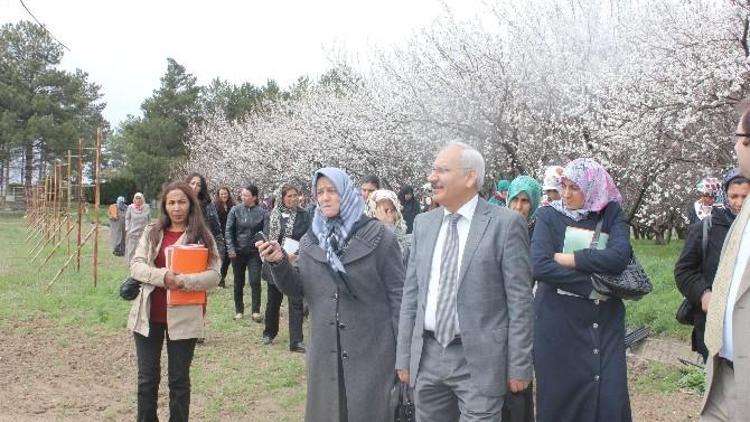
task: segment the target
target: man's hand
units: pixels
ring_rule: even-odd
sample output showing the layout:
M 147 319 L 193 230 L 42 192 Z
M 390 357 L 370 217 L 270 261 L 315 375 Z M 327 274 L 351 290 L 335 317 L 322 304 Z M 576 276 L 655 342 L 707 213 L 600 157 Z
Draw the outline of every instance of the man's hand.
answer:
M 410 371 L 408 370 L 399 370 L 401 369 L 397 370 L 397 374 L 399 379 L 402 383 L 408 384 L 410 379 Z
M 174 272 L 170 271 L 169 271 L 165 274 L 164 279 L 164 284 L 167 289 L 178 289 L 184 286 L 183 285 L 177 278 L 177 276 Z
M 237 256 L 236 252 L 232 251 L 230 251 L 229 250 L 228 255 L 230 259 L 235 259 Z
M 280 262 L 284 257 L 283 252 L 278 243 L 274 241 L 268 242 L 259 241 L 255 243 L 255 245 L 259 252 L 262 259 L 266 262 L 273 264 Z
M 704 313 L 708 312 L 709 305 L 711 298 L 711 290 L 706 290 L 703 294 L 701 298 L 701 306 Z
M 508 382 L 508 389 L 513 393 L 517 393 L 522 391 L 526 389 L 528 386 L 530 382 L 529 380 L 515 379 L 510 379 Z

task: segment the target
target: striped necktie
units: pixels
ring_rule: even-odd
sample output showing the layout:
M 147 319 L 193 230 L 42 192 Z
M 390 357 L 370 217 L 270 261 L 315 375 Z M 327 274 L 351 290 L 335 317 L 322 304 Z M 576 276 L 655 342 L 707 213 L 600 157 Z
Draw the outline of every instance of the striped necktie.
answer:
M 457 227 L 458 221 L 462 215 L 453 213 L 448 215 L 449 223 L 443 248 L 441 258 L 438 298 L 437 304 L 435 338 L 444 347 L 454 340 L 458 329 L 457 304 L 458 264 L 459 242 Z

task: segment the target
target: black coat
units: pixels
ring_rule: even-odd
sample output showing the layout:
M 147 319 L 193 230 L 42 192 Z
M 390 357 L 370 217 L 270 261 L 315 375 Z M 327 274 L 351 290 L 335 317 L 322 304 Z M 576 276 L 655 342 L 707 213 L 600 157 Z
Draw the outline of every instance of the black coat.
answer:
M 224 255 L 225 251 L 224 231 L 220 222 L 219 214 L 217 208 L 213 203 L 209 201 L 201 204 L 205 221 L 213 235 L 220 255 Z
M 717 270 L 724 240 L 734 219 L 734 215 L 727 209 L 721 208 L 714 208 L 711 217 L 711 227 L 708 233 L 708 238 L 705 257 L 703 253 L 703 228 L 704 222 L 700 220 L 696 223 L 689 226 L 688 233 L 682 252 L 675 265 L 674 272 L 675 281 L 680 292 L 693 306 L 693 314 L 695 322 L 692 338 L 693 350 L 707 357 L 707 351 L 704 342 L 704 334 L 706 315 L 702 310 L 701 298 L 706 289 L 710 289 Z
M 554 254 L 562 251 L 567 227 L 573 226 L 593 231 L 600 216 L 596 212 L 577 222 L 550 207 L 543 207 L 538 210 L 531 246 L 531 255 L 534 277 L 538 284 L 534 301 L 535 313 L 534 355 L 537 392 L 537 422 L 628 422 L 632 421 L 628 393 L 624 338 L 624 305 L 620 299 L 612 298 L 605 301 L 587 299 L 592 291 L 591 273 L 622 273 L 630 259 L 629 229 L 620 206 L 613 201 L 602 212 L 602 232 L 610 235 L 605 250 L 583 249 L 575 252 L 576 269 L 565 268 L 553 261 Z
M 236 253 L 239 255 L 247 255 L 253 253 L 258 254 L 254 237 L 256 233 L 263 230 L 264 223 L 266 215 L 266 211 L 258 206 L 248 207 L 241 203 L 232 208 L 228 214 L 225 235 L 226 246 L 228 253 Z
M 411 234 L 413 231 L 413 226 L 415 217 L 419 214 L 421 210 L 418 201 L 414 198 L 408 201 L 405 201 L 401 204 L 403 205 L 402 215 L 407 226 L 406 234 Z
M 231 207 L 225 207 L 221 205 L 216 205 L 216 209 L 218 214 L 219 220 L 221 226 L 222 232 L 225 232 L 227 219 Z

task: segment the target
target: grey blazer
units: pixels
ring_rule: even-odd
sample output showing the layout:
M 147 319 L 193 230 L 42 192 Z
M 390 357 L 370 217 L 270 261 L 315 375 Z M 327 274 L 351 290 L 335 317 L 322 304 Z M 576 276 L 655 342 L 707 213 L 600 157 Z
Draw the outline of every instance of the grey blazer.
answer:
M 473 217 L 463 254 L 459 277 L 457 304 L 462 343 L 472 380 L 479 392 L 487 396 L 499 396 L 506 393 L 508 379 L 532 379 L 532 345 L 533 337 L 532 274 L 530 265 L 528 232 L 526 223 L 520 215 L 506 208 L 492 206 L 480 197 Z M 410 369 L 410 385 L 414 385 L 422 355 L 425 309 L 434 248 L 444 215 L 443 207 L 417 216 L 414 225 L 414 237 L 403 291 L 398 334 L 396 369 Z

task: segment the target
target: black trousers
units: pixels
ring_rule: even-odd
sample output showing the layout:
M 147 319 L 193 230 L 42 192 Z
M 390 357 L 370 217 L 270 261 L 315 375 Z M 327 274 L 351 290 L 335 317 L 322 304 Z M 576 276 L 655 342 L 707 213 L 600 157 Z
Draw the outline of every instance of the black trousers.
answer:
M 258 251 L 247 254 L 238 254 L 232 261 L 232 265 L 234 276 L 234 291 L 235 311 L 238 313 L 244 313 L 244 303 L 243 292 L 245 284 L 245 271 L 247 268 L 248 277 L 248 281 L 251 291 L 251 303 L 252 313 L 260 313 L 261 303 L 261 273 L 262 263 Z
M 161 370 L 161 352 L 165 337 L 167 337 L 167 345 L 170 422 L 188 421 L 191 389 L 190 382 L 190 368 L 197 339 L 169 340 L 166 324 L 151 323 L 149 338 L 134 332 L 138 370 L 137 415 L 137 422 L 151 422 L 158 421 L 157 410 L 157 400 Z
M 265 316 L 265 327 L 263 335 L 271 338 L 275 338 L 279 331 L 279 324 L 280 318 L 279 311 L 284 295 L 273 283 L 268 282 L 267 301 Z M 303 303 L 302 298 L 296 298 L 288 297 L 289 313 L 289 334 L 290 348 L 303 341 L 302 325 L 303 323 Z
M 221 280 L 222 284 L 224 282 L 228 272 L 229 267 L 231 264 L 231 260 L 228 255 L 229 254 L 225 252 L 223 256 L 222 257 L 222 261 L 220 275 L 221 273 Z

